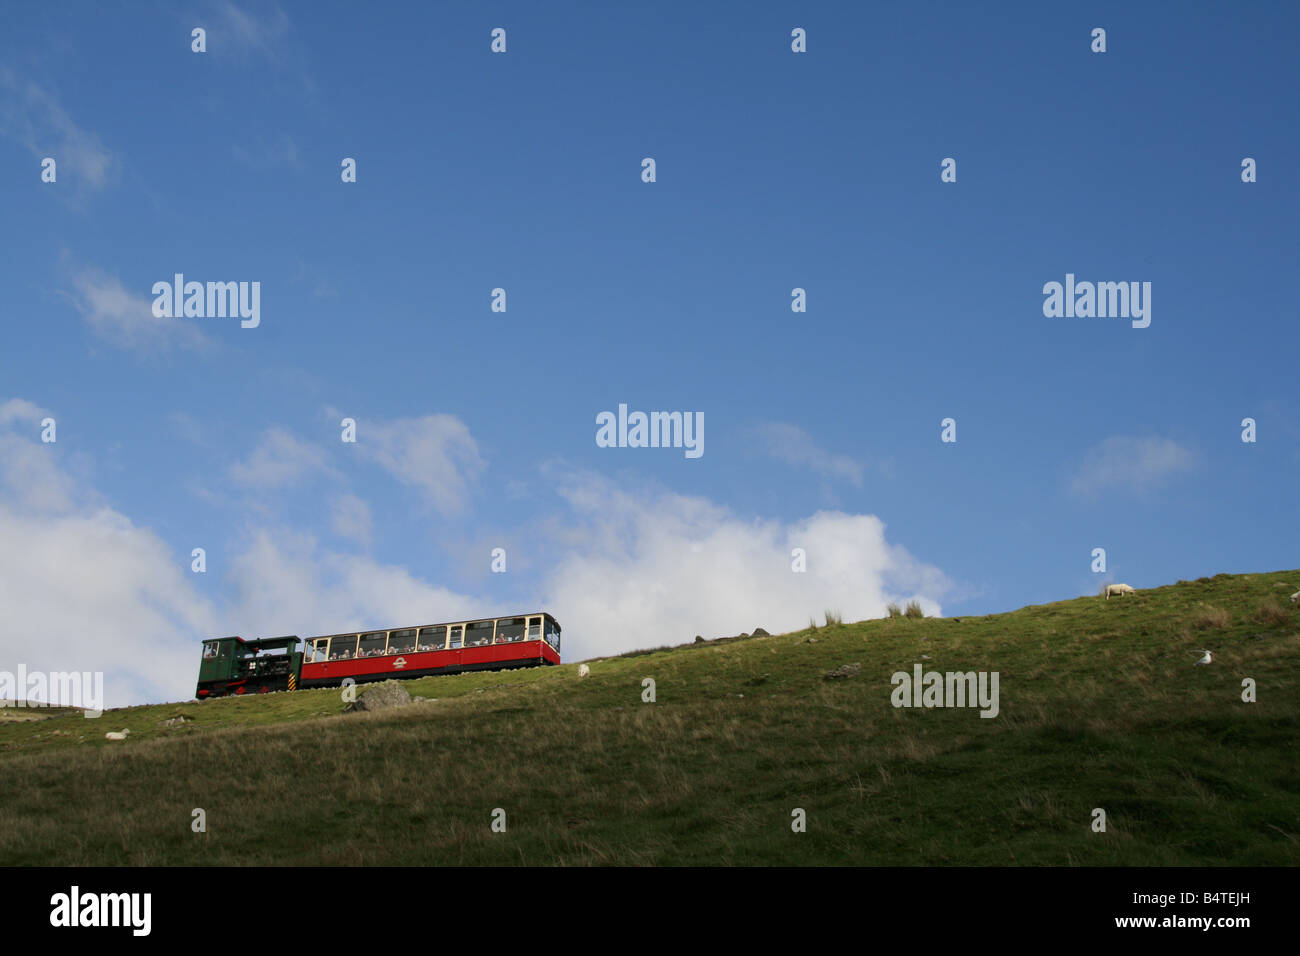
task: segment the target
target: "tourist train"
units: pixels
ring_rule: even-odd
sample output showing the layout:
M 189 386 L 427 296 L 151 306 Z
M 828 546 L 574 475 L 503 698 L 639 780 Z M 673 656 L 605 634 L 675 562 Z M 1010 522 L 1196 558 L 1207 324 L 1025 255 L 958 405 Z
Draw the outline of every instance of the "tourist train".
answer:
M 238 636 L 204 640 L 196 696 L 200 699 L 223 696 L 342 685 L 347 678 L 357 683 L 489 670 L 560 664 L 560 626 L 553 616 L 541 610 L 508 617 L 471 620 L 432 625 L 339 634 L 301 639 L 297 635 L 247 641 Z

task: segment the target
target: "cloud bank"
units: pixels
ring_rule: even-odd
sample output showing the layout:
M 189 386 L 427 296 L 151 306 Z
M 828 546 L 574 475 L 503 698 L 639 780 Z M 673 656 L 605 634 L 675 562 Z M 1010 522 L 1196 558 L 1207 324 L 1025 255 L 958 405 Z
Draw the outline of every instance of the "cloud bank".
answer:
M 659 491 L 633 492 L 589 472 L 549 474 L 556 506 L 533 535 L 548 558 L 536 576 L 512 583 L 523 602 L 503 606 L 500 594 L 468 594 L 427 581 L 410 569 L 325 544 L 315 535 L 271 519 L 229 542 L 219 603 L 203 595 L 189 571 L 189 555 L 177 553 L 147 527 L 100 503 L 97 492 L 59 466 L 57 446 L 40 443 L 38 423 L 45 412 L 31 402 L 13 400 L 0 406 L 0 605 L 8 611 L 0 639 L 0 669 L 104 670 L 107 706 L 192 697 L 199 641 L 208 636 L 310 636 L 354 628 L 393 627 L 543 608 L 554 612 L 564 628 L 564 658 L 570 660 L 763 628 L 773 633 L 797 629 L 829 608 L 850 620 L 883 616 L 887 602 L 917 599 L 931 615 L 949 586 L 943 574 L 888 540 L 877 516 L 827 511 L 793 522 L 745 519 L 706 499 Z M 447 442 L 469 455 L 475 446 L 465 425 L 448 415 L 381 425 L 379 445 L 396 471 L 441 460 Z M 272 431 L 238 469 L 251 484 L 283 486 L 313 468 L 315 453 L 288 434 Z M 369 540 L 372 508 L 381 503 L 350 492 L 327 498 L 328 525 L 348 538 Z M 437 502 L 449 477 L 440 473 L 416 483 Z M 450 500 L 463 501 L 463 474 L 457 471 Z

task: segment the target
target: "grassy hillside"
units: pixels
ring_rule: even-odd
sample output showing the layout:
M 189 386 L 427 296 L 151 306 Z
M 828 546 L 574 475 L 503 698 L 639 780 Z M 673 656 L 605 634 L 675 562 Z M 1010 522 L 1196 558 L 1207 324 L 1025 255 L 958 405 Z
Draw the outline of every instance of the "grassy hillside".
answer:
M 408 681 L 410 693 L 438 698 L 395 711 L 345 715 L 336 689 L 112 710 L 96 721 L 66 714 L 39 721 L 0 722 L 0 864 L 856 864 L 1243 865 L 1300 863 L 1300 611 L 1287 600 L 1300 586 L 1300 571 L 1205 578 L 1107 601 L 1093 596 L 980 618 L 874 620 L 770 637 L 698 644 L 591 662 L 591 677 L 578 679 L 576 666 Z M 1000 672 L 1000 714 L 984 720 L 975 709 L 895 709 L 890 676 L 919 662 L 928 670 Z M 851 662 L 862 666 L 855 676 L 825 681 L 824 672 Z M 1106 834 L 1089 829 L 1096 806 L 1109 814 Z M 207 833 L 191 832 L 192 809 L 206 810 Z M 1258 702 L 1242 702 L 1242 679 L 1256 680 Z M 807 833 L 791 832 L 792 809 L 807 813 Z M 506 810 L 506 833 L 490 830 L 494 807 Z M 656 681 L 657 702 L 642 702 L 644 677 Z M 105 741 L 104 731 L 131 729 L 125 742 Z M 1215 652 L 1213 665 L 1193 666 L 1203 647 Z M 165 727 L 161 721 L 182 714 L 193 722 Z

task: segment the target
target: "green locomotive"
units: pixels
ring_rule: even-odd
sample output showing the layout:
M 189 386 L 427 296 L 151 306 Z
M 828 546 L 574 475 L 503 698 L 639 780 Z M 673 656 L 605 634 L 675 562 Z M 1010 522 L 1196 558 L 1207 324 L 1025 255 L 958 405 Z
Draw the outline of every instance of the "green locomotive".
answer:
M 229 637 L 204 641 L 196 696 L 200 698 L 233 694 L 258 693 L 296 689 L 303 656 L 297 635 L 246 641 L 240 637 Z

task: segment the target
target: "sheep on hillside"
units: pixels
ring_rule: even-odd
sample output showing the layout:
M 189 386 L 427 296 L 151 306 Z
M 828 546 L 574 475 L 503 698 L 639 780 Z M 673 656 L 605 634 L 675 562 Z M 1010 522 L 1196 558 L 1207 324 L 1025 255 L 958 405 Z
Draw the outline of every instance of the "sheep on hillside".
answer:
M 1290 600 L 1292 604 L 1300 603 L 1300 591 L 1298 591 L 1290 596 Z
M 105 734 L 106 738 L 112 740 L 124 740 L 130 732 L 129 730 L 125 729 L 123 731 L 117 732 L 109 732 Z
M 1135 593 L 1135 589 L 1127 584 L 1121 583 L 1111 584 L 1107 586 L 1105 595 L 1107 600 L 1112 594 L 1121 595 Z

